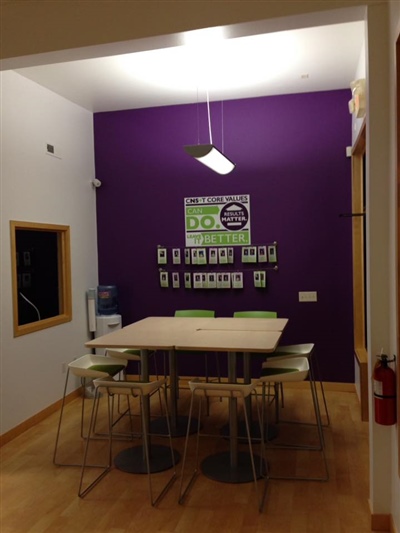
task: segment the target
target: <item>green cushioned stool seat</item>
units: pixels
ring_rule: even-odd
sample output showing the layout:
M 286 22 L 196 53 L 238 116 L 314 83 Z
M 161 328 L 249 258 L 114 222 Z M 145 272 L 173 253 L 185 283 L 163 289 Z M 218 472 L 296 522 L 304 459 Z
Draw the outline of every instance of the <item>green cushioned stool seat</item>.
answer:
M 93 365 L 88 368 L 88 370 L 93 371 L 97 371 L 108 374 L 110 376 L 114 376 L 125 369 L 125 365 L 119 364 L 111 364 L 107 365 L 97 364 L 98 365 Z

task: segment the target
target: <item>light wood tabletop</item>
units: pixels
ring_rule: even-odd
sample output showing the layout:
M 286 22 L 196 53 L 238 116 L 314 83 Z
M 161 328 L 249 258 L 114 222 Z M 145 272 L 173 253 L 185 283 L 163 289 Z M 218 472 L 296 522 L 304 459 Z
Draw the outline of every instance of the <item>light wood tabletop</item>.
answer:
M 283 331 L 288 323 L 288 318 L 245 318 L 219 317 L 200 326 L 200 329 L 227 330 L 259 331 Z
M 243 330 L 231 329 L 200 329 L 195 331 L 182 331 L 177 334 L 175 348 L 180 351 L 210 351 L 233 352 L 262 352 L 269 353 L 275 350 L 281 336 L 282 332 L 278 331 Z

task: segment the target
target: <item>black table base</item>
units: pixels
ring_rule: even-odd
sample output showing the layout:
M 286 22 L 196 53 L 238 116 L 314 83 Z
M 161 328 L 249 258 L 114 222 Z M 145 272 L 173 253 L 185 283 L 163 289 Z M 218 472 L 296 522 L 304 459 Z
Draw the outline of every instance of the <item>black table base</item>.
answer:
M 133 447 L 129 448 L 122 451 L 115 457 L 114 462 L 115 467 L 125 472 L 139 474 L 148 474 L 143 445 Z M 173 465 L 170 447 L 161 445 L 150 445 L 150 473 L 155 473 L 170 469 Z M 180 454 L 174 449 L 174 460 L 176 466 L 180 459 Z
M 255 480 L 254 479 L 250 454 L 247 452 L 238 452 L 237 465 L 234 467 L 231 466 L 231 457 L 229 451 L 212 455 L 203 460 L 201 464 L 201 470 L 205 476 L 216 481 L 227 483 L 247 483 Z M 260 472 L 260 463 L 261 459 L 258 455 L 254 455 L 254 461 L 257 479 L 260 479 L 262 476 Z
M 258 422 L 254 421 L 250 423 L 250 434 L 252 438 L 252 442 L 260 442 L 261 438 L 260 427 Z M 245 421 L 238 422 L 238 438 L 241 444 L 247 443 L 248 439 Z M 268 437 L 265 433 L 264 438 L 264 439 L 269 441 L 275 439 L 278 435 L 278 430 L 277 426 L 273 425 L 268 425 Z M 229 424 L 227 424 L 222 427 L 220 432 L 223 436 L 228 438 L 230 433 Z M 265 427 L 265 431 L 266 433 L 266 425 Z
M 188 416 L 178 416 L 175 425 L 170 421 L 171 429 L 171 437 L 179 437 L 186 436 L 187 430 L 188 420 Z M 164 436 L 168 437 L 168 431 L 167 422 L 165 417 L 161 417 L 154 420 L 150 422 L 150 433 L 155 435 Z M 198 420 L 192 417 L 190 427 L 189 434 L 197 433 Z

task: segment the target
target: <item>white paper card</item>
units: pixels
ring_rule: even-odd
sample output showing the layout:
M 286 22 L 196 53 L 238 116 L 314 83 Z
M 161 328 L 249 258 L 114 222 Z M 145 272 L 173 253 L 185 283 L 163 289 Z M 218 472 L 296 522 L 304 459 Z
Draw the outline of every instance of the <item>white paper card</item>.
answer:
M 167 272 L 160 272 L 160 283 L 161 287 L 166 288 L 170 287 L 169 286 L 168 272 L 167 274 Z
M 266 272 L 264 271 L 260 271 L 260 278 L 261 284 L 261 288 L 266 288 Z
M 248 263 L 249 261 L 249 248 L 247 247 L 242 247 L 242 263 Z
M 227 249 L 228 263 L 233 264 L 234 262 L 234 248 L 232 247 L 230 247 Z
M 217 273 L 217 288 L 220 289 L 224 288 L 223 285 L 224 278 L 224 274 L 222 273 Z
M 185 288 L 187 289 L 191 289 L 192 285 L 191 280 L 191 273 L 189 272 L 185 272 L 184 275 Z
M 270 263 L 276 263 L 277 261 L 277 250 L 276 245 L 269 245 L 268 248 L 268 259 Z
M 254 287 L 259 288 L 261 288 L 261 280 L 260 271 L 254 271 Z
M 210 248 L 209 251 L 209 264 L 218 264 L 218 252 L 217 248 Z
M 202 281 L 202 274 L 200 273 L 194 273 L 193 278 L 193 285 L 194 289 L 199 289 L 203 288 Z
M 191 261 L 191 250 L 189 248 L 185 248 L 184 254 L 185 256 L 185 263 L 186 265 L 190 265 Z
M 241 272 L 234 272 L 236 273 L 232 273 L 232 287 L 235 289 L 242 289 L 243 287 L 243 273 Z
M 167 264 L 167 249 L 162 247 L 157 249 L 158 259 L 158 264 Z
M 207 264 L 206 248 L 200 248 L 198 249 L 197 250 L 197 264 Z
M 207 279 L 208 284 L 208 288 L 211 289 L 217 288 L 217 284 L 216 273 L 209 273 L 207 274 L 208 280 Z
M 248 262 L 251 263 L 256 263 L 257 261 L 257 247 L 255 246 L 252 246 L 248 247 Z
M 226 289 L 230 289 L 231 287 L 231 277 L 230 273 L 224 273 L 223 276 L 223 288 Z
M 180 280 L 179 273 L 177 272 L 173 272 L 172 274 L 172 278 L 173 288 L 180 288 Z
M 191 263 L 195 265 L 199 264 L 198 263 L 198 252 L 197 248 L 192 248 L 191 251 Z
M 225 248 L 219 248 L 218 252 L 219 254 L 219 263 L 222 264 L 227 264 L 228 262 L 227 253 L 227 249 Z
M 267 251 L 266 246 L 258 246 L 258 262 L 262 263 L 267 262 Z
M 172 251 L 173 260 L 173 264 L 181 264 L 181 250 L 178 248 L 174 248 Z

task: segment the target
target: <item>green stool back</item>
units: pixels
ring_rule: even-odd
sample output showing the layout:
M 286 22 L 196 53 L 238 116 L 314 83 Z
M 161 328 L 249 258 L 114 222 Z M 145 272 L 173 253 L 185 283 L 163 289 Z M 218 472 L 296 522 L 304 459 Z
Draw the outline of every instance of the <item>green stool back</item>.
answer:
M 277 312 L 273 311 L 238 311 L 233 314 L 234 318 L 277 318 Z

